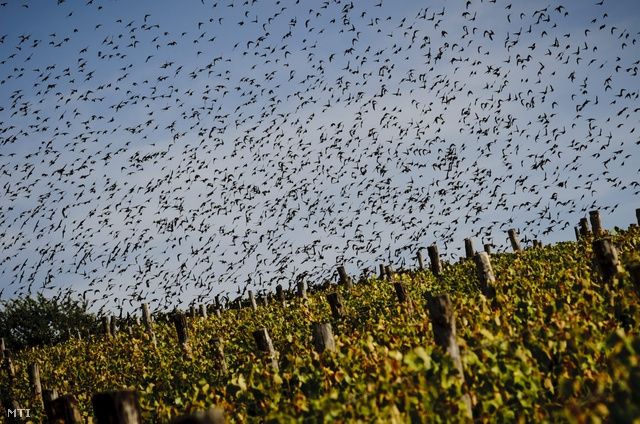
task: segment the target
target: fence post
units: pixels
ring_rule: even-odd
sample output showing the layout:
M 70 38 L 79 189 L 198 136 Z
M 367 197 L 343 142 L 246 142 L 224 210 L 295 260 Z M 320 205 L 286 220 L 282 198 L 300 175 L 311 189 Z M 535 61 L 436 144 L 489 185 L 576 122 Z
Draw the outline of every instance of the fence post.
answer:
M 601 238 L 594 240 L 592 246 L 596 262 L 604 281 L 610 283 L 621 268 L 618 256 L 617 251 L 610 238 Z
M 473 246 L 473 242 L 471 238 L 465 238 L 464 241 L 466 258 L 471 258 L 474 256 L 475 252 Z
M 427 250 L 430 261 L 430 268 L 432 273 L 437 276 L 441 273 L 442 269 L 437 245 L 433 244 L 429 246 L 428 245 Z
M 491 253 L 491 244 L 487 243 L 486 242 L 483 246 L 484 252 L 490 255 Z
M 184 314 L 180 312 L 176 312 L 173 317 L 174 324 L 176 329 L 178 340 L 184 353 L 188 356 L 190 355 L 190 349 L 188 344 L 189 338 L 187 320 Z
M 327 351 L 331 352 L 336 350 L 335 342 L 332 330 L 331 323 L 312 323 L 313 340 L 314 346 L 316 351 L 320 353 Z
M 56 389 L 52 389 L 50 390 L 43 390 L 43 394 L 42 394 L 44 409 L 46 415 L 50 421 L 53 414 L 53 407 L 52 402 L 59 397 Z
M 394 271 L 392 265 L 387 265 L 385 266 L 385 270 L 386 278 L 390 281 L 394 280 L 393 279 L 393 275 Z
M 287 306 L 286 299 L 283 288 L 284 287 L 280 284 L 279 283 L 276 287 L 276 297 L 283 307 L 285 307 Z
M 400 282 L 396 282 L 394 285 L 396 295 L 400 304 L 403 305 L 408 314 L 411 315 L 413 312 L 413 306 L 412 301 L 409 296 L 404 285 Z
M 42 395 L 42 390 L 40 378 L 40 369 L 38 363 L 32 363 L 29 368 L 29 378 L 31 386 L 33 391 L 33 395 L 36 401 L 41 407 L 45 407 L 44 406 Z
M 225 373 L 227 372 L 227 366 L 226 359 L 224 353 L 224 348 L 222 339 L 218 337 L 212 337 L 209 342 L 209 344 L 213 352 L 214 359 L 218 362 L 219 366 L 218 368 Z
M 381 280 L 385 279 L 386 273 L 385 269 L 385 265 L 383 264 L 379 264 L 379 272 L 380 274 L 379 279 Z
M 257 305 L 256 300 L 254 294 L 252 290 L 249 290 L 248 292 L 248 296 L 249 300 L 252 310 L 257 310 Z
M 302 299 L 307 299 L 307 296 L 306 285 L 304 281 L 298 281 L 297 286 L 297 296 Z
M 509 229 L 508 231 L 508 235 L 514 252 L 517 252 L 521 251 L 520 241 L 519 241 L 517 233 L 515 229 Z
M 489 255 L 485 252 L 480 252 L 475 255 L 476 268 L 482 293 L 488 298 L 494 299 L 496 293 L 494 285 L 495 279 L 492 268 Z
M 213 407 L 204 412 L 198 412 L 188 415 L 177 418 L 171 421 L 171 424 L 225 424 L 226 420 L 225 419 L 224 412 L 222 409 Z
M 580 219 L 579 224 L 580 230 L 579 232 L 581 237 L 585 237 L 591 234 L 591 232 L 587 218 L 582 218 Z
M 53 423 L 57 423 L 62 422 L 66 424 L 82 424 L 82 417 L 79 410 L 77 401 L 73 395 L 63 395 L 52 400 L 51 405 L 51 415 L 48 420 Z
M 603 235 L 603 230 L 600 215 L 598 210 L 593 210 L 589 212 L 589 218 L 591 225 L 592 231 L 595 237 L 599 237 Z
M 341 319 L 344 315 L 344 308 L 342 303 L 342 299 L 339 293 L 335 292 L 327 295 L 326 297 L 331 309 L 332 315 L 334 319 Z
M 418 264 L 419 269 L 422 270 L 424 269 L 424 261 L 421 249 L 418 249 L 416 256 L 417 256 Z
M 344 266 L 345 265 L 339 265 L 337 268 L 337 272 L 338 270 L 340 284 L 348 288 L 349 290 L 352 286 L 352 280 L 350 276 L 348 275 Z
M 199 313 L 201 317 L 206 319 L 208 315 L 207 314 L 206 306 L 204 304 L 200 304 L 199 307 Z
M 118 333 L 117 332 L 116 319 L 114 315 L 111 315 L 110 318 L 109 326 L 111 335 L 114 336 Z
M 277 353 L 275 350 L 271 339 L 266 328 L 263 327 L 253 332 L 254 340 L 260 352 L 267 356 L 275 372 L 278 372 L 279 369 L 277 359 Z
M 455 316 L 452 304 L 448 295 L 440 295 L 432 296 L 427 293 L 427 306 L 432 324 L 432 328 L 436 344 L 447 352 L 452 359 L 454 364 L 457 369 L 464 385 L 465 378 L 458 344 L 456 338 L 456 333 Z M 468 417 L 472 418 L 471 400 L 467 392 L 463 396 L 467 411 Z
M 107 338 L 111 338 L 111 336 L 112 336 L 108 317 L 105 316 L 101 318 L 101 320 L 103 332 Z
M 146 303 L 142 305 L 142 320 L 146 331 L 151 338 L 153 346 L 157 347 L 156 337 L 152 327 L 153 320 L 151 315 L 149 311 L 148 305 Z
M 575 238 L 576 236 L 576 241 L 580 241 L 580 236 L 581 238 L 579 229 L 576 225 L 574 228 Z
M 92 398 L 92 404 L 97 424 L 141 424 L 142 422 L 137 393 L 134 391 L 114 391 L 95 394 Z
M 639 225 L 640 227 L 640 208 L 637 208 L 635 212 L 636 214 L 637 221 L 637 225 Z

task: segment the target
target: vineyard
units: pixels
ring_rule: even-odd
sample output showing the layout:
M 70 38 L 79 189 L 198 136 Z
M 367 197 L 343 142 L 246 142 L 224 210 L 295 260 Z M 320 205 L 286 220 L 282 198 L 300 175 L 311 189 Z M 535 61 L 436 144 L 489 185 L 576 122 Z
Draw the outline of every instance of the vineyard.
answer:
M 269 302 L 252 297 L 240 305 L 220 310 L 207 306 L 199 313 L 178 314 L 171 320 L 156 316 L 154 321 L 105 326 L 105 333 L 71 340 L 58 345 L 5 354 L 1 383 L 5 397 L 30 410 L 32 422 L 40 422 L 45 415 L 39 388 L 34 388 L 34 368 L 39 371 L 39 385 L 50 398 L 52 391 L 74 397 L 83 422 L 95 422 L 92 398 L 97 392 L 136 391 L 142 422 L 168 422 L 182 415 L 215 407 L 224 412 L 227 422 L 450 422 L 472 420 L 482 422 L 606 421 L 629 422 L 640 419 L 640 310 L 638 272 L 640 265 L 640 228 L 633 224 L 627 229 L 617 228 L 595 235 L 585 228 L 578 241 L 523 248 L 513 252 L 478 253 L 467 251 L 468 258 L 456 263 L 424 264 L 408 271 L 384 268 L 381 275 L 353 280 L 341 271 L 341 284 L 300 292 L 279 291 Z M 437 334 L 438 328 L 448 326 L 453 333 L 453 348 Z M 445 310 L 450 306 L 454 317 L 435 317 L 438 301 Z

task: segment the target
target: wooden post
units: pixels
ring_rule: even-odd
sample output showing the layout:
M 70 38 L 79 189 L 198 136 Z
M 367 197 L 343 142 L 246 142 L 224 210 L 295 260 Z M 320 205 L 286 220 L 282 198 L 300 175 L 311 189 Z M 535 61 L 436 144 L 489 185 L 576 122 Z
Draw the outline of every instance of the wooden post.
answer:
M 578 227 L 576 227 L 578 226 L 574 227 L 575 237 L 576 237 L 576 241 L 580 241 L 580 232 Z
M 109 322 L 109 318 L 105 316 L 101 318 L 103 332 L 107 338 L 111 338 L 111 336 L 112 336 Z
M 142 319 L 145 330 L 151 338 L 152 343 L 154 347 L 157 347 L 157 343 L 155 334 L 152 327 L 153 319 L 151 315 L 147 303 L 142 304 Z
M 189 309 L 189 317 L 191 318 L 195 318 L 196 316 L 196 310 L 195 305 L 191 305 Z
M 421 249 L 418 249 L 417 254 L 416 254 L 418 262 L 418 266 L 419 270 L 423 270 L 425 268 L 424 265 L 424 261 Z
M 629 273 L 637 293 L 640 295 L 640 262 L 635 262 L 628 266 L 627 269 Z
M 609 238 L 600 238 L 593 241 L 592 247 L 595 257 L 596 263 L 605 282 L 610 283 L 616 275 L 621 269 L 620 263 L 618 257 L 617 250 Z
M 43 401 L 42 394 L 42 390 L 40 378 L 40 369 L 38 363 L 32 363 L 29 368 L 29 376 L 30 384 L 33 390 L 33 396 L 38 404 L 42 407 L 44 406 Z
M 385 270 L 386 278 L 390 281 L 394 280 L 393 279 L 393 275 L 394 271 L 392 266 L 391 265 L 387 265 L 385 266 Z
M 43 390 L 43 394 L 42 394 L 44 409 L 46 415 L 51 421 L 53 414 L 53 401 L 59 397 L 56 389 L 52 389 L 50 390 Z
M 520 242 L 518 238 L 518 235 L 515 229 L 509 229 L 508 231 L 508 235 L 514 252 L 518 252 L 522 250 L 520 244 Z
M 491 244 L 487 243 L 486 242 L 483 246 L 484 252 L 490 255 L 491 253 Z
M 313 339 L 314 347 L 317 352 L 322 353 L 328 351 L 332 352 L 336 350 L 335 342 L 334 337 L 332 332 L 332 328 L 330 323 L 314 323 L 312 325 Z
M 585 237 L 591 234 L 591 232 L 587 218 L 581 218 L 579 222 L 580 232 L 579 230 L 580 234 L 581 237 Z
M 73 395 L 65 395 L 55 398 L 51 403 L 51 415 L 49 418 L 49 422 L 53 423 L 76 424 L 82 424 L 83 420 L 79 410 L 77 401 Z
M 259 351 L 265 355 L 270 361 L 274 371 L 278 372 L 277 353 L 275 350 L 271 339 L 266 328 L 261 328 L 253 332 L 253 337 Z
M 12 357 L 12 353 L 10 350 L 6 349 L 4 351 L 5 354 L 3 362 L 3 365 L 8 377 L 10 385 L 12 385 L 13 381 L 14 381 L 16 376 L 16 372 Z
M 473 243 L 472 239 L 469 238 L 465 238 L 464 241 L 466 258 L 471 258 L 474 256 L 475 252 L 473 247 Z
M 385 280 L 386 273 L 385 269 L 385 265 L 383 264 L 379 264 L 379 272 L 380 274 L 379 279 L 383 280 L 384 278 Z
M 430 267 L 433 274 L 437 276 L 441 273 L 442 269 L 437 245 L 433 243 L 433 245 L 427 247 L 428 255 L 430 259 Z
M 307 299 L 307 295 L 306 286 L 305 282 L 301 280 L 302 281 L 298 281 L 297 286 L 297 296 L 302 299 Z
M 495 298 L 495 286 L 494 288 L 495 278 L 492 268 L 489 255 L 485 252 L 480 252 L 475 255 L 476 268 L 480 284 L 480 288 L 483 294 L 488 298 Z
M 280 284 L 279 283 L 276 287 L 276 297 L 283 307 L 286 307 L 286 298 L 284 293 L 283 286 Z
M 200 304 L 199 307 L 199 311 L 200 317 L 205 318 L 206 320 L 207 316 L 207 312 L 206 307 L 204 304 Z
M 589 212 L 589 218 L 591 225 L 592 230 L 595 237 L 599 237 L 603 235 L 603 229 L 599 212 L 598 210 L 593 210 Z
M 204 412 L 197 412 L 192 414 L 179 417 L 171 421 L 171 424 L 225 424 L 226 420 L 225 419 L 224 412 L 222 409 L 213 407 Z
M 350 289 L 353 286 L 351 277 L 347 274 L 345 267 L 341 265 L 336 268 L 338 269 L 337 270 L 339 275 L 339 280 L 340 284 Z
M 404 306 L 408 314 L 413 314 L 413 308 L 412 301 L 409 296 L 404 285 L 400 282 L 396 282 L 394 285 L 395 290 L 399 303 Z
M 214 359 L 218 365 L 217 368 L 221 370 L 222 372 L 227 373 L 227 366 L 226 359 L 224 353 L 223 339 L 216 337 L 210 338 L 209 344 L 212 350 Z
M 637 221 L 637 225 L 639 225 L 640 227 L 640 208 L 637 208 L 635 212 L 636 214 Z
M 257 305 L 255 297 L 253 291 L 249 290 L 248 293 L 248 295 L 251 307 L 254 311 L 257 310 Z
M 142 420 L 140 410 L 137 393 L 134 391 L 114 391 L 95 394 L 92 398 L 93 409 L 97 424 L 141 424 Z
M 110 318 L 109 326 L 111 335 L 114 336 L 118 333 L 117 332 L 116 319 L 114 315 L 111 315 Z
M 332 315 L 334 319 L 341 319 L 344 315 L 344 309 L 341 297 L 339 293 L 335 292 L 327 295 L 326 297 L 331 309 Z
M 432 326 L 435 341 L 438 346 L 443 349 L 450 355 L 463 383 L 465 381 L 463 368 L 458 344 L 456 338 L 456 331 L 455 316 L 450 298 L 447 294 L 432 296 L 428 293 L 427 298 L 427 305 Z M 464 394 L 463 397 L 467 410 L 468 417 L 472 418 L 471 400 L 468 394 Z
M 179 312 L 176 312 L 173 317 L 174 324 L 176 329 L 178 340 L 184 353 L 188 355 L 190 354 L 189 344 L 188 346 L 189 337 L 187 324 L 187 320 L 184 314 Z

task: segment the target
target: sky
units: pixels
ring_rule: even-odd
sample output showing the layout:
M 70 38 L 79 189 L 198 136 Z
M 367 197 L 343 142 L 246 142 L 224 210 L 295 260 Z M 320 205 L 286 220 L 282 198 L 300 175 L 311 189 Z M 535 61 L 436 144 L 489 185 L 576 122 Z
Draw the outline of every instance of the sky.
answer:
M 384 263 L 413 268 L 417 250 L 436 242 L 444 258 L 455 260 L 464 254 L 463 239 L 471 236 L 477 249 L 490 242 L 497 251 L 509 249 L 507 230 L 515 227 L 527 246 L 535 238 L 547 243 L 574 239 L 574 225 L 592 209 L 600 209 L 605 227 L 628 226 L 640 204 L 640 139 L 637 134 L 640 3 L 629 1 L 526 2 L 522 1 L 273 1 L 147 0 L 21 1 L 3 0 L 0 4 L 0 241 L 0 300 L 38 293 L 53 296 L 75 295 L 88 300 L 96 311 L 134 310 L 144 301 L 159 309 L 211 301 L 217 293 L 233 298 L 304 280 L 310 285 L 336 279 L 335 266 L 342 263 L 353 276 Z

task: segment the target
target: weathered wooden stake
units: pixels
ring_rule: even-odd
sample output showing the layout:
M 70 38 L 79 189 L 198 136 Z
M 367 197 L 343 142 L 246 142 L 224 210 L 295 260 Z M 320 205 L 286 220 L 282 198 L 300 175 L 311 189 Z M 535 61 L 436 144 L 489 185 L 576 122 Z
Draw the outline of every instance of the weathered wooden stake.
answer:
M 277 353 L 274 347 L 271 339 L 266 328 L 261 328 L 253 332 L 253 337 L 259 351 L 265 355 L 270 361 L 274 371 L 278 371 Z
M 495 278 L 492 268 L 489 255 L 485 252 L 478 252 L 475 256 L 476 269 L 480 283 L 480 287 L 482 292 L 486 297 L 491 299 L 495 297 L 495 286 L 494 288 Z
M 109 326 L 111 335 L 114 336 L 118 333 L 117 332 L 116 319 L 114 315 L 111 315 L 110 318 Z
M 212 350 L 213 354 L 215 360 L 218 365 L 218 369 L 225 373 L 227 372 L 227 364 L 224 352 L 223 339 L 216 337 L 210 338 L 209 344 Z
M 637 208 L 635 212 L 636 214 L 637 221 L 637 225 L 639 225 L 640 227 L 640 208 Z
M 204 304 L 200 304 L 199 307 L 199 311 L 200 317 L 204 318 L 206 319 L 208 315 L 207 314 L 206 306 Z
M 353 284 L 352 281 L 351 277 L 347 274 L 345 267 L 342 265 L 338 265 L 337 269 L 339 276 L 339 280 L 340 284 L 348 288 L 351 288 Z
M 304 281 L 298 281 L 297 284 L 297 296 L 302 299 L 307 299 L 307 294 L 306 285 Z
M 331 309 L 332 315 L 334 319 L 341 319 L 344 315 L 344 309 L 341 297 L 339 293 L 335 292 L 327 295 L 326 297 Z
M 381 280 L 385 279 L 386 273 L 385 269 L 385 265 L 383 264 L 379 264 L 379 272 L 380 274 L 379 279 Z
M 196 316 L 196 310 L 195 305 L 191 305 L 189 309 L 189 317 L 191 318 L 195 318 Z
M 42 390 L 40 378 L 40 369 L 38 363 L 32 363 L 29 368 L 29 376 L 30 384 L 32 388 L 33 392 L 33 396 L 38 404 L 42 407 L 44 406 L 43 401 L 42 394 Z
M 520 244 L 520 242 L 518 238 L 518 235 L 515 229 L 509 229 L 508 231 L 508 235 L 514 252 L 518 252 L 522 250 Z
M 3 366 L 8 377 L 10 385 L 11 384 L 12 384 L 15 379 L 16 375 L 16 372 L 15 367 L 13 362 L 12 353 L 10 350 L 6 349 L 4 351 L 5 354 L 3 362 Z
M 592 247 L 595 257 L 596 263 L 605 282 L 610 283 L 616 275 L 621 269 L 620 263 L 618 257 L 617 250 L 609 238 L 600 238 L 593 241 Z
M 283 286 L 279 284 L 279 285 L 276 286 L 276 297 L 283 307 L 286 307 L 286 298 L 284 293 Z
M 115 391 L 111 392 L 96 393 L 92 398 L 93 409 L 97 424 L 141 424 L 142 420 L 140 410 L 137 393 L 134 391 Z
M 152 343 L 154 347 L 157 347 L 157 343 L 155 334 L 152 327 L 153 319 L 151 315 L 147 304 L 142 304 L 142 321 L 146 331 L 151 338 Z
M 404 285 L 400 282 L 395 282 L 394 285 L 396 295 L 400 304 L 404 306 L 405 309 L 408 314 L 413 314 L 413 306 L 412 301 L 408 294 Z
M 390 281 L 394 280 L 393 279 L 393 275 L 394 271 L 392 266 L 390 265 L 386 265 L 385 268 L 386 279 Z
M 76 424 L 82 424 L 82 417 L 80 413 L 77 401 L 73 395 L 64 395 L 54 399 L 51 403 L 51 415 L 49 418 L 49 422 L 53 423 Z
M 464 241 L 466 258 L 471 258 L 474 256 L 475 252 L 473 247 L 473 243 L 472 239 L 469 238 L 465 238 Z
M 424 265 L 424 261 L 421 248 L 420 250 L 419 248 L 416 255 L 417 256 L 418 264 L 419 269 L 422 270 L 425 268 Z
M 248 295 L 251 307 L 254 311 L 257 310 L 257 305 L 255 297 L 253 291 L 249 290 L 248 293 Z
M 188 342 L 189 338 L 187 320 L 184 314 L 179 312 L 176 312 L 173 317 L 174 324 L 176 329 L 178 340 L 184 353 L 188 355 L 190 354 L 190 350 Z
M 579 222 L 579 229 L 580 227 L 579 233 L 581 237 L 585 237 L 590 236 L 591 232 L 587 218 L 581 218 Z
M 591 225 L 592 231 L 595 237 L 599 237 L 603 235 L 603 229 L 599 212 L 598 210 L 593 210 L 589 212 L 589 218 Z
M 336 350 L 335 342 L 332 330 L 331 324 L 327 323 L 312 323 L 313 340 L 314 346 L 316 351 L 320 353 L 327 351 L 332 352 Z
M 222 409 L 214 407 L 204 412 L 198 412 L 188 415 L 177 418 L 171 421 L 171 424 L 225 424 L 226 420 L 225 419 L 224 412 Z
M 575 237 L 576 237 L 576 241 L 580 241 L 580 236 L 581 238 L 579 229 L 576 225 L 576 227 L 574 227 Z
M 486 242 L 483 246 L 484 252 L 488 253 L 486 254 L 491 254 L 491 244 L 487 243 Z
M 112 336 L 109 322 L 109 318 L 105 316 L 101 318 L 103 332 L 107 338 L 111 338 L 111 336 Z
M 442 269 L 437 245 L 433 244 L 433 245 L 427 247 L 428 255 L 430 259 L 430 268 L 432 273 L 437 276 L 441 273 Z
M 46 415 L 50 421 L 53 414 L 53 406 L 52 404 L 54 400 L 58 398 L 58 394 L 56 389 L 49 390 L 43 390 L 43 394 L 42 394 L 44 409 Z
M 464 384 L 464 373 L 458 344 L 456 338 L 456 331 L 455 316 L 452 304 L 448 295 L 440 295 L 432 296 L 427 294 L 427 305 L 428 309 L 435 341 L 438 346 L 446 351 L 452 359 L 457 369 Z M 468 394 L 464 394 L 464 401 L 466 405 L 468 417 L 472 418 L 471 400 Z

